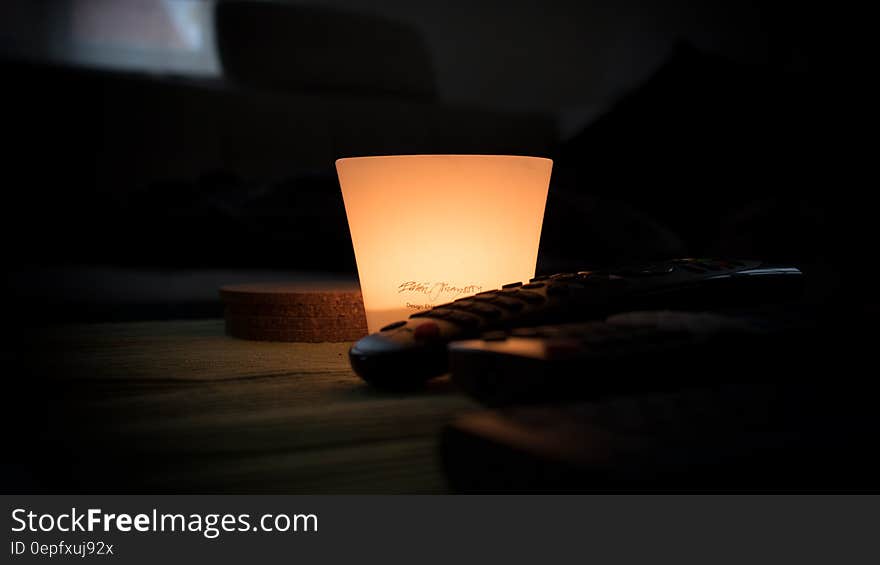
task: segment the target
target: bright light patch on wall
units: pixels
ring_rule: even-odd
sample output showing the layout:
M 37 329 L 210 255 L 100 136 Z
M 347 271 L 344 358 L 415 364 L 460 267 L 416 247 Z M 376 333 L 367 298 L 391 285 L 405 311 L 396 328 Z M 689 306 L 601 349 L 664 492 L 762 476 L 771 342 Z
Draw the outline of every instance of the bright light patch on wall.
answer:
M 221 74 L 215 43 L 214 22 L 214 1 L 204 0 L 59 0 L 35 2 L 31 0 L 3 0 L 0 4 L 0 52 L 16 58 L 136 72 L 167 73 L 213 77 Z
M 404 319 L 411 314 L 478 292 L 494 289 L 508 282 L 529 280 L 534 274 L 552 163 L 549 159 L 532 157 L 476 155 L 407 155 L 340 159 L 336 163 L 360 278 L 369 331 L 374 332 L 389 322 Z
M 130 69 L 201 74 L 216 74 L 218 67 L 213 41 L 213 3 L 196 0 L 73 0 L 71 7 L 71 39 L 74 55 L 81 63 Z

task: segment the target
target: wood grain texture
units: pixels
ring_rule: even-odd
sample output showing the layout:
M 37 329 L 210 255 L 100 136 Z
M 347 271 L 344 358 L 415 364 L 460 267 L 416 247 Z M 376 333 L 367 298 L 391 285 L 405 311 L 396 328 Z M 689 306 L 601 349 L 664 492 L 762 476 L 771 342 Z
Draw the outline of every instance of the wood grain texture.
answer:
M 30 360 L 37 373 L 50 375 L 56 397 L 48 416 L 47 444 L 61 446 L 66 453 L 90 454 L 66 462 L 67 481 L 93 493 L 121 490 L 128 492 L 438 492 L 446 488 L 436 460 L 436 438 L 441 426 L 454 415 L 476 406 L 442 379 L 423 392 L 408 395 L 379 393 L 369 388 L 349 370 L 346 343 L 279 343 L 242 341 L 223 335 L 223 320 L 88 325 L 59 328 L 40 335 L 43 354 Z

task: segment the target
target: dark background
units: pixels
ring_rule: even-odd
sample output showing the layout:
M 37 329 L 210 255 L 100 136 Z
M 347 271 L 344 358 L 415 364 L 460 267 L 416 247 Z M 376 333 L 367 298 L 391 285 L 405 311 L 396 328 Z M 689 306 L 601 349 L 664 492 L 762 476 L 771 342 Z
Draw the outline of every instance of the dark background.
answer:
M 268 269 L 355 273 L 333 162 L 341 156 L 404 153 L 506 153 L 548 156 L 555 160 L 538 270 L 546 271 L 669 256 L 723 254 L 793 262 L 811 270 L 815 300 L 853 296 L 841 290 L 849 251 L 866 243 L 866 237 L 844 234 L 866 216 L 867 186 L 859 178 L 862 76 L 858 14 L 794 2 L 518 2 L 350 2 L 288 3 L 70 0 L 65 2 L 7 2 L 2 9 L 3 121 L 6 150 L 2 224 L 8 291 L 60 317 L 141 318 L 144 304 L 161 307 L 151 313 L 170 317 L 208 314 L 203 304 L 216 269 Z M 179 289 L 163 296 L 159 286 Z
M 544 273 L 646 259 L 717 255 L 758 258 L 798 265 L 807 276 L 806 304 L 832 314 L 833 324 L 870 339 L 875 299 L 873 139 L 868 85 L 873 77 L 871 20 L 843 5 L 793 2 L 685 1 L 417 2 L 406 1 L 222 2 L 73 0 L 39 1 L 12 0 L 0 5 L 0 122 L 5 143 L 0 191 L 0 239 L 3 243 L 4 341 L 13 352 L 25 328 L 60 322 L 218 317 L 223 312 L 215 291 L 220 284 L 312 274 L 357 275 L 333 161 L 346 156 L 419 153 L 519 154 L 552 157 L 554 166 L 537 270 Z M 40 384 L 10 381 L 10 421 L 28 421 L 40 399 Z M 863 363 L 867 354 L 838 342 L 826 379 L 834 381 L 837 367 Z M 3 352 L 10 374 L 27 374 L 11 353 Z

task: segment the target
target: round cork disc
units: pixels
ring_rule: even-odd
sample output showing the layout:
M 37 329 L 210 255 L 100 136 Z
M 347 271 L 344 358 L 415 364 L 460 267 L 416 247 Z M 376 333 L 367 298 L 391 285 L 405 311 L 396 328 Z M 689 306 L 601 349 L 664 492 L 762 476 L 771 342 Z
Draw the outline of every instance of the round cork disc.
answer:
M 221 287 L 220 296 L 224 303 L 226 330 L 228 335 L 245 339 L 268 341 L 307 342 L 336 342 L 357 340 L 368 333 L 361 293 L 356 283 L 311 281 L 295 283 L 263 283 L 232 285 Z

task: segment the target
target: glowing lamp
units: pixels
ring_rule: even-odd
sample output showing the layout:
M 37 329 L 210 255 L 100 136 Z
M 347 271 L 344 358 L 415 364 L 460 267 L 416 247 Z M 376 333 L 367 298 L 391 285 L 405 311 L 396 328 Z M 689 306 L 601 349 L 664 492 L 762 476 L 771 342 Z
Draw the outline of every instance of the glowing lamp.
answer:
M 337 159 L 336 165 L 354 249 L 369 332 L 375 332 L 388 323 L 404 319 L 416 312 L 515 281 L 526 281 L 534 275 L 552 164 L 552 160 L 535 157 L 481 155 L 405 155 Z

